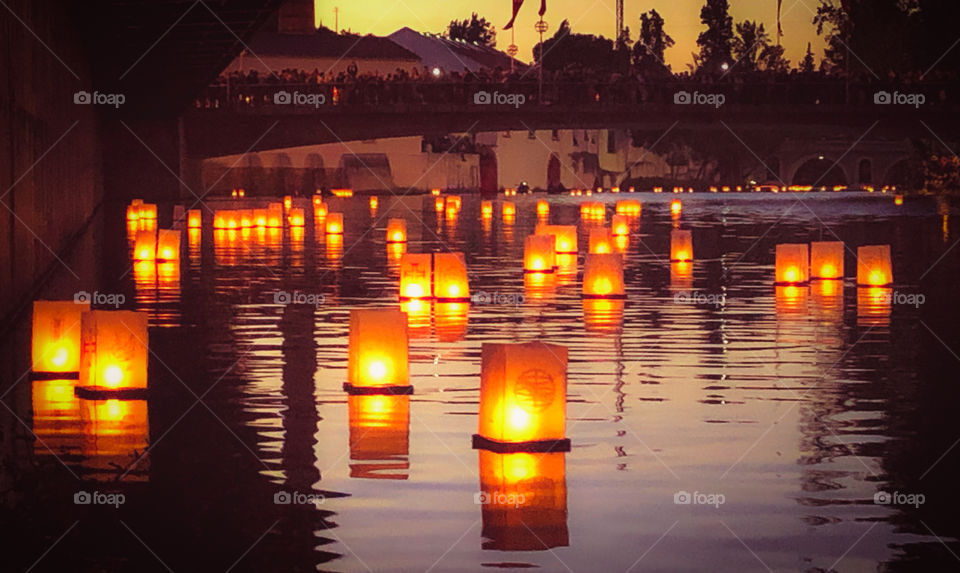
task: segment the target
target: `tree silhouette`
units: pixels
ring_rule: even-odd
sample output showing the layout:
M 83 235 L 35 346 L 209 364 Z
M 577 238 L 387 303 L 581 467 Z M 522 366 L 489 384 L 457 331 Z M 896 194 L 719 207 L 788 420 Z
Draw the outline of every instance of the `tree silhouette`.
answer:
M 707 26 L 706 30 L 700 33 L 696 43 L 700 46 L 698 71 L 710 74 L 721 74 L 723 64 L 731 65 L 732 61 L 733 23 L 730 15 L 728 0 L 707 0 L 700 13 L 701 22 Z
M 641 22 L 640 37 L 633 49 L 633 56 L 634 64 L 641 73 L 646 76 L 653 76 L 662 75 L 670 71 L 669 66 L 664 63 L 664 49 L 674 46 L 674 40 L 664 31 L 664 20 L 655 9 L 640 15 Z
M 495 45 L 496 39 L 496 34 L 491 23 L 484 18 L 480 18 L 477 13 L 473 13 L 470 20 L 452 20 L 449 25 L 446 34 L 449 39 L 465 41 L 491 47 Z

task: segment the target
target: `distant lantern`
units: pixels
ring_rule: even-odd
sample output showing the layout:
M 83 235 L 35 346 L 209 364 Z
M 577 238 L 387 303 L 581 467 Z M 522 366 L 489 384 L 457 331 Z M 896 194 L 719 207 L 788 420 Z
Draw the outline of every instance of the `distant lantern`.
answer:
M 348 408 L 350 460 L 350 477 L 370 479 L 407 479 L 409 467 L 409 441 L 410 397 L 406 395 L 349 395 L 348 400 Z
M 32 368 L 33 372 L 56 373 L 79 372 L 81 348 L 81 317 L 83 312 L 89 311 L 90 307 L 89 301 L 45 301 L 39 300 L 33 302 L 32 329 Z
M 439 188 L 434 188 L 432 189 L 431 190 L 431 195 L 436 197 L 441 195 L 441 189 Z
M 237 215 L 239 219 L 239 228 L 251 228 L 256 226 L 254 211 L 249 209 L 237 211 Z
M 554 272 L 555 262 L 555 251 L 556 241 L 554 235 L 539 235 L 536 234 L 527 236 L 524 242 L 524 271 L 528 273 Z
M 902 206 L 904 202 L 904 199 L 902 194 L 896 194 L 894 198 L 894 204 L 898 206 Z
M 400 280 L 399 295 L 402 300 L 428 298 L 432 297 L 432 254 L 408 253 L 401 256 L 400 267 Z
M 197 209 L 192 209 L 188 211 L 188 228 L 193 229 L 201 228 L 202 224 L 202 214 L 201 210 Z
M 673 262 L 688 262 L 693 260 L 693 249 L 692 232 L 688 230 L 673 229 L 671 233 L 671 255 L 670 260 Z
M 857 253 L 858 266 L 857 273 L 857 285 L 878 287 L 888 285 L 893 282 L 891 255 L 890 245 L 875 245 L 873 246 L 862 246 L 858 248 Z
M 405 243 L 407 240 L 407 228 L 405 219 L 394 218 L 389 219 L 386 231 L 386 241 L 389 243 Z
M 435 211 L 438 213 L 442 213 L 445 208 L 445 201 L 443 197 L 437 197 L 434 202 L 435 206 Z
M 316 220 L 320 220 L 324 219 L 327 215 L 328 211 L 328 206 L 322 201 L 318 204 L 314 204 L 314 216 Z
M 566 346 L 535 342 L 519 344 L 483 343 L 481 353 L 482 358 L 480 387 L 479 430 L 473 440 L 474 447 L 495 451 L 568 451 L 571 443 L 565 437 L 566 407 L 566 381 L 568 354 Z
M 569 546 L 569 534 L 567 522 L 567 489 L 565 475 L 565 453 L 499 453 L 479 450 L 479 463 L 482 549 L 502 551 L 540 551 Z
M 289 226 L 294 227 L 303 227 L 305 224 L 305 214 L 303 208 L 291 208 L 289 212 L 288 221 Z
M 235 188 L 231 190 L 231 197 L 233 198 L 237 198 L 238 194 L 238 192 L 236 188 Z
M 269 203 L 267 209 L 267 222 L 266 226 L 272 228 L 279 228 L 283 226 L 284 216 L 283 218 L 284 209 L 282 203 Z
M 288 195 L 287 195 L 283 197 L 283 206 L 284 210 L 288 210 L 291 209 L 292 205 L 292 197 Z
M 176 261 L 180 259 L 180 252 L 181 234 L 180 230 L 158 230 L 157 242 L 156 259 L 162 261 Z
M 157 204 L 152 204 L 142 203 L 139 207 L 139 219 L 157 220 Z
M 593 254 L 606 254 L 613 253 L 614 249 L 611 235 L 609 229 L 603 227 L 591 229 L 589 234 L 588 253 Z
M 623 257 L 618 254 L 588 254 L 585 260 L 582 289 L 583 296 L 587 298 L 625 298 L 625 288 L 623 274 Z
M 682 202 L 678 199 L 676 199 L 672 201 L 671 200 L 670 209 L 673 216 L 679 216 L 682 212 Z
M 445 206 L 448 210 L 452 208 L 458 211 L 462 208 L 462 200 L 460 196 L 454 195 L 450 195 L 445 197 Z
M 268 213 L 266 209 L 254 209 L 253 212 L 253 221 L 255 226 L 259 228 L 265 228 L 267 224 Z
M 323 204 L 322 195 L 318 193 L 312 196 L 312 202 L 314 206 L 315 207 L 319 206 Z
M 217 210 L 214 212 L 213 225 L 213 229 L 226 229 L 230 228 L 229 222 L 232 220 L 233 211 L 227 210 Z
M 147 261 L 156 259 L 157 236 L 155 231 L 142 230 L 137 232 L 134 244 L 133 259 L 140 261 Z
M 371 196 L 369 200 L 370 209 L 372 210 L 376 210 L 377 209 L 379 205 L 379 201 L 377 196 Z
M 618 214 L 612 216 L 611 229 L 612 234 L 618 237 L 624 237 L 630 235 L 630 226 L 626 215 Z
M 775 274 L 775 283 L 780 285 L 803 284 L 809 281 L 809 248 L 807 244 L 777 244 L 776 249 Z
M 481 206 L 481 213 L 482 217 L 486 218 L 492 216 L 494 207 L 492 201 L 482 201 Z
M 435 299 L 443 301 L 468 301 L 470 297 L 466 264 L 463 253 L 456 252 L 452 253 L 434 253 L 433 258 L 433 267 L 434 281 L 433 292 Z
M 148 327 L 146 312 L 94 310 L 83 313 L 81 321 L 81 357 L 79 386 L 95 390 L 118 391 L 143 389 L 147 387 Z
M 505 217 L 512 217 L 516 215 L 516 205 L 512 202 L 503 202 L 502 207 L 502 215 Z
M 538 234 L 555 235 L 556 243 L 555 249 L 557 254 L 575 254 L 578 252 L 577 235 L 577 227 L 574 225 L 553 225 L 538 224 L 534 233 Z
M 536 207 L 537 215 L 542 218 L 549 216 L 550 207 L 549 202 L 545 200 L 539 200 Z
M 245 196 L 245 191 L 243 188 L 239 188 L 241 189 L 238 189 L 238 197 L 240 198 L 244 198 Z
M 810 276 L 814 279 L 842 279 L 844 276 L 844 243 L 839 241 L 831 241 L 829 242 L 812 242 L 810 245 Z
M 344 233 L 343 213 L 328 213 L 325 223 L 326 234 L 331 235 L 340 235 Z
M 126 217 L 127 221 L 132 221 L 134 222 L 139 220 L 140 209 L 139 205 L 130 204 L 126 209 Z
M 642 209 L 640 201 L 634 200 L 621 200 L 616 202 L 616 213 L 620 215 L 631 216 L 636 216 L 641 214 L 641 209 Z
M 399 308 L 379 308 L 375 309 L 351 309 L 349 331 L 347 381 L 344 385 L 345 390 L 354 393 L 408 394 L 413 392 L 409 382 L 407 315 Z

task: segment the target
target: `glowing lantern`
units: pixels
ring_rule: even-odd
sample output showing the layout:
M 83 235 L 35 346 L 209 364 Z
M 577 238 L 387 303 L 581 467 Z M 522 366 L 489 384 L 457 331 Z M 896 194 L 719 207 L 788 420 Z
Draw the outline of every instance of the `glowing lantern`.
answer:
M 148 316 L 142 312 L 94 310 L 82 313 L 81 326 L 81 343 L 80 386 L 96 390 L 116 391 L 147 388 Z
M 231 192 L 231 197 L 233 198 L 237 198 L 238 194 L 237 189 L 232 189 Z
M 245 196 L 245 191 L 243 188 L 239 188 L 241 189 L 238 189 L 238 197 L 240 198 L 244 198 Z
M 332 189 L 331 192 L 333 195 L 339 198 L 348 198 L 353 196 L 353 189 Z
M 671 201 L 670 207 L 671 213 L 674 217 L 681 215 L 682 211 L 682 202 L 676 198 L 675 200 Z
M 443 342 L 455 342 L 461 340 L 466 334 L 468 323 L 468 316 L 469 304 L 466 302 L 437 302 L 434 307 L 435 311 L 434 319 L 437 338 Z
M 376 210 L 377 209 L 379 204 L 378 197 L 376 196 L 371 196 L 369 200 L 370 209 L 372 210 Z
M 407 317 L 400 308 L 381 308 L 377 309 L 351 309 L 349 336 L 347 380 L 343 388 L 351 393 L 408 394 L 413 393 L 409 382 Z
M 348 395 L 350 460 L 357 463 L 350 463 L 350 477 L 370 479 L 407 479 L 409 445 L 410 397 L 406 395 Z
M 267 224 L 268 216 L 268 211 L 265 209 L 256 209 L 252 211 L 253 215 L 253 224 L 258 228 L 262 229 L 266 228 Z
M 32 331 L 32 368 L 34 372 L 56 373 L 79 372 L 81 348 L 81 317 L 83 312 L 90 311 L 90 302 L 58 301 L 38 301 L 33 302 Z
M 214 229 L 227 229 L 232 228 L 230 224 L 233 220 L 234 211 L 226 210 L 216 210 L 214 213 L 214 218 L 213 225 Z M 233 228 L 237 228 L 235 224 Z
M 312 197 L 312 202 L 315 208 L 323 204 L 322 196 L 319 192 Z
M 202 214 L 201 210 L 197 209 L 192 209 L 188 211 L 188 228 L 192 229 L 196 229 L 201 228 L 202 224 Z
M 539 342 L 518 344 L 482 343 L 482 356 L 478 434 L 474 435 L 473 442 L 475 448 L 504 452 L 531 451 L 568 451 L 571 443 L 565 437 L 566 407 L 566 377 L 568 356 L 567 347 Z
M 550 207 L 549 203 L 545 200 L 539 200 L 536 205 L 537 215 L 542 218 L 549 216 Z
M 625 289 L 622 264 L 623 258 L 617 254 L 588 254 L 585 260 L 582 290 L 582 295 L 587 298 L 625 298 Z
M 293 208 L 289 210 L 288 222 L 291 227 L 303 227 L 305 224 L 305 216 L 303 208 Z
M 255 226 L 254 210 L 240 210 L 236 211 L 236 218 L 239 220 L 238 227 L 242 229 L 247 228 L 248 229 Z
M 675 229 L 671 231 L 671 262 L 688 262 L 693 260 L 693 255 L 692 232 L 688 230 Z
M 139 205 L 134 205 L 132 204 L 127 207 L 126 212 L 126 217 L 127 221 L 137 221 L 139 218 L 139 214 L 140 210 Z
M 612 234 L 618 237 L 627 237 L 630 233 L 630 228 L 627 217 L 626 215 L 617 214 L 612 217 L 611 228 Z
M 411 299 L 430 298 L 432 294 L 431 286 L 432 258 L 431 254 L 421 254 L 407 253 L 400 260 L 400 286 L 399 290 L 401 300 Z
M 284 210 L 289 210 L 292 206 L 292 197 L 288 195 L 287 195 L 283 197 L 283 206 Z
M 621 215 L 630 216 L 636 216 L 641 214 L 641 209 L 642 209 L 640 201 L 634 200 L 621 200 L 616 202 L 616 213 Z
M 443 197 L 438 197 L 435 201 L 435 211 L 438 213 L 442 213 L 444 210 L 445 206 L 445 202 Z M 492 209 L 491 207 L 491 211 L 492 213 Z
M 777 244 L 776 249 L 775 274 L 775 284 L 781 285 L 804 284 L 808 282 L 809 264 L 809 247 L 805 244 Z
M 318 205 L 314 205 L 314 216 L 316 220 L 323 220 L 327 216 L 328 212 L 328 206 L 322 202 Z
M 338 235 L 343 234 L 344 230 L 343 217 L 343 213 L 328 213 L 325 223 L 326 234 L 331 235 Z
M 506 218 L 515 216 L 516 212 L 516 208 L 514 203 L 510 202 L 504 202 L 502 205 L 502 215 Z
M 557 452 L 544 454 L 518 453 L 498 453 L 480 450 L 479 455 L 479 466 L 482 524 L 482 549 L 506 551 L 540 551 L 569 545 L 569 535 L 567 523 L 567 490 L 565 476 L 565 453 Z
M 811 278 L 816 279 L 842 279 L 844 275 L 844 246 L 843 242 L 837 241 L 829 242 L 812 242 L 810 246 Z
M 157 206 L 154 204 L 150 204 L 142 203 L 139 207 L 139 219 L 157 220 Z
M 898 206 L 902 206 L 904 201 L 903 195 L 899 194 L 896 194 L 894 198 L 894 204 Z
M 629 246 L 629 236 L 625 235 L 617 235 L 613 237 L 614 245 L 615 252 L 622 254 L 627 253 Z
M 406 220 L 393 218 L 388 221 L 386 233 L 386 241 L 389 243 L 403 243 L 407 241 L 407 233 Z
M 133 255 L 134 260 L 142 261 L 147 260 L 156 260 L 157 237 L 155 231 L 138 231 L 135 239 Z
M 563 254 L 575 254 L 578 252 L 577 235 L 577 227 L 574 225 L 552 225 L 538 224 L 535 230 L 535 234 L 554 235 L 556 240 L 555 251 L 558 255 Z
M 434 277 L 433 292 L 436 299 L 443 301 L 462 301 L 470 299 L 466 265 L 463 253 L 457 252 L 453 253 L 434 253 L 433 258 L 433 269 Z
M 858 264 L 857 277 L 857 285 L 879 287 L 891 284 L 893 280 L 891 257 L 891 250 L 889 245 L 876 245 L 874 246 L 862 246 L 858 248 L 857 253 Z
M 180 259 L 180 252 L 181 232 L 178 230 L 158 230 L 156 259 L 160 261 L 176 261 Z
M 545 272 L 550 273 L 554 272 L 555 262 L 555 251 L 556 241 L 554 235 L 539 235 L 535 234 L 527 236 L 524 242 L 524 271 L 528 273 L 540 273 Z
M 461 209 L 462 204 L 462 200 L 460 196 L 450 195 L 445 198 L 445 206 L 448 210 L 451 209 L 458 211 Z
M 613 252 L 613 247 L 611 234 L 607 228 L 595 228 L 590 230 L 589 239 L 588 253 L 593 254 L 608 254 Z
M 266 226 L 272 228 L 280 228 L 283 226 L 284 216 L 284 209 L 282 203 L 269 203 L 267 209 L 267 217 Z
M 441 189 L 439 188 L 434 188 L 432 189 L 431 190 L 431 195 L 436 197 L 441 195 Z
M 493 205 L 492 201 L 482 201 L 481 206 L 481 213 L 482 217 L 487 218 L 492 216 L 493 212 Z

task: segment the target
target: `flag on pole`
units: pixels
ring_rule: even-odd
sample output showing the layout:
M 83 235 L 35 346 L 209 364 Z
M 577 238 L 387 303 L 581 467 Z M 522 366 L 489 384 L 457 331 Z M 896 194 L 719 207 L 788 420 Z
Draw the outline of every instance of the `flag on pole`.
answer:
M 542 17 L 545 14 L 546 10 L 546 0 L 541 0 L 541 5 L 539 10 L 538 15 Z M 781 1 L 783 0 L 779 0 L 777 1 Z
M 784 35 L 782 30 L 781 23 L 781 14 L 782 0 L 778 0 L 777 15 L 777 32 L 778 38 Z
M 504 30 L 513 28 L 513 26 L 519 10 L 522 5 L 524 0 L 513 0 L 512 16 L 509 22 L 504 26 Z M 541 0 L 541 5 L 538 13 L 541 17 L 545 14 L 546 10 L 546 0 Z

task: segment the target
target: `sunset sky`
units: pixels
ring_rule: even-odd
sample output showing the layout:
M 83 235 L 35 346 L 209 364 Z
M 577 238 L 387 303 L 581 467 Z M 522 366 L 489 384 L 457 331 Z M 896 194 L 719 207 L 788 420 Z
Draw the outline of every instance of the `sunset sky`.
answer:
M 442 32 L 451 20 L 469 18 L 472 11 L 494 22 L 497 33 L 497 48 L 504 50 L 510 43 L 510 31 L 500 30 L 510 19 L 512 0 L 469 1 L 465 0 L 315 0 L 317 5 L 317 19 L 329 28 L 334 26 L 334 7 L 339 7 L 339 27 L 360 34 L 387 35 L 404 26 L 427 32 Z M 654 8 L 664 17 L 666 30 L 677 44 L 666 52 L 666 61 L 677 71 L 683 71 L 691 60 L 691 52 L 697 51 L 696 38 L 703 28 L 698 18 L 704 0 L 625 0 L 624 18 L 634 40 L 638 38 L 640 14 Z M 551 37 L 564 18 L 570 21 L 574 32 L 595 34 L 613 38 L 615 34 L 615 0 L 547 0 L 547 12 L 544 18 L 551 27 L 544 37 Z M 808 42 L 812 42 L 817 61 L 822 56 L 823 40 L 817 36 L 812 20 L 818 0 L 783 0 L 782 25 L 785 35 L 782 41 L 791 64 L 796 65 L 802 58 Z M 775 41 L 777 0 L 730 0 L 731 12 L 735 23 L 747 19 L 760 21 Z M 524 61 L 532 61 L 532 49 L 538 38 L 534 28 L 539 4 L 539 0 L 526 0 L 520 11 L 515 28 L 515 42 L 520 50 L 518 58 Z

